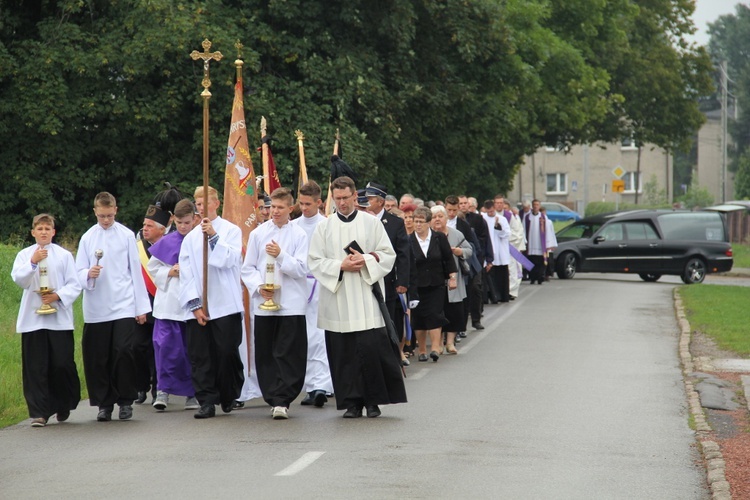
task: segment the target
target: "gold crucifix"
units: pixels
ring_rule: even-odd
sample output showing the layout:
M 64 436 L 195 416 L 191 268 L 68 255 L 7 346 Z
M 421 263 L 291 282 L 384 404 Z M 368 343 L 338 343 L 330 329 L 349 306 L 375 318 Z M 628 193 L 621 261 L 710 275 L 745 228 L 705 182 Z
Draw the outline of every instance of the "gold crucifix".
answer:
M 211 95 L 208 89 L 211 85 L 209 74 L 209 64 L 211 60 L 220 61 L 223 57 L 222 53 L 217 51 L 213 53 L 209 51 L 212 44 L 207 38 L 201 43 L 204 50 L 202 53 L 194 50 L 190 55 L 193 60 L 197 60 L 202 59 L 204 64 L 204 76 L 202 83 L 204 90 L 201 95 L 205 97 Z

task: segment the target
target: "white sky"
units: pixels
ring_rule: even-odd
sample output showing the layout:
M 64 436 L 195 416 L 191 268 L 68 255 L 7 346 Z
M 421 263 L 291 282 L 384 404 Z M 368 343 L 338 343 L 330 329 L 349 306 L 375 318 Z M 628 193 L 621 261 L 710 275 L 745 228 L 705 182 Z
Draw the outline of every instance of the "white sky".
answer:
M 696 7 L 693 16 L 693 21 L 697 29 L 696 33 L 688 39 L 694 41 L 701 45 L 707 45 L 709 38 L 707 31 L 709 22 L 714 22 L 722 15 L 735 13 L 735 6 L 739 3 L 748 3 L 735 0 L 696 0 Z

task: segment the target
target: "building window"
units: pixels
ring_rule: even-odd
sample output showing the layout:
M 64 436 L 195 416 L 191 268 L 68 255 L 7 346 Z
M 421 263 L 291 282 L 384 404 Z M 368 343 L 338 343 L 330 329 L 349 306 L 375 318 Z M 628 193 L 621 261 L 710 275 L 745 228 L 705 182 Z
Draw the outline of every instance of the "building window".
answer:
M 624 150 L 637 150 L 638 146 L 636 142 L 631 135 L 630 137 L 624 137 L 621 141 L 621 149 Z
M 553 174 L 547 174 L 547 185 L 546 194 L 567 194 L 567 173 L 555 173 Z
M 638 193 L 642 193 L 642 184 L 641 180 L 636 172 L 626 172 L 621 179 L 625 181 L 625 188 L 624 193 L 629 193 L 634 194 L 636 191 L 636 185 Z

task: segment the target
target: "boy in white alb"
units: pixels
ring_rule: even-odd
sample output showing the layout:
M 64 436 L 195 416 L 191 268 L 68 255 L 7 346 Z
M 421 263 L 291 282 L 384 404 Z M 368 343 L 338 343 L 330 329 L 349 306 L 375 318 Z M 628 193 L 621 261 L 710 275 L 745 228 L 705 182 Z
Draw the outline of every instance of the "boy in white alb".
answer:
M 53 413 L 60 423 L 67 419 L 80 400 L 80 383 L 74 358 L 74 322 L 72 305 L 81 292 L 72 253 L 51 242 L 55 232 L 54 218 L 47 213 L 34 216 L 31 233 L 37 242 L 17 253 L 11 274 L 13 281 L 24 289 L 16 326 L 17 332 L 22 334 L 22 366 L 24 395 L 33 427 L 44 427 Z M 57 310 L 50 314 L 37 314 L 44 303 Z M 52 291 L 42 295 L 37 293 L 43 284 Z
M 273 419 L 287 419 L 289 405 L 301 392 L 305 378 L 307 351 L 307 338 L 305 313 L 308 295 L 307 288 L 307 267 L 306 263 L 308 244 L 305 231 L 288 222 L 294 200 L 288 188 L 277 188 L 271 195 L 270 220 L 256 228 L 250 235 L 242 268 L 242 279 L 252 298 L 255 331 L 255 358 L 259 385 L 264 399 L 272 408 Z M 276 311 L 260 309 L 262 303 L 271 298 L 282 307 Z M 261 287 L 267 283 L 279 285 L 279 289 L 274 292 Z M 266 274 L 269 261 L 275 265 L 273 275 Z
M 194 417 L 200 419 L 215 417 L 215 405 L 219 404 L 225 414 L 232 411 L 235 400 L 239 397 L 244 380 L 244 370 L 239 351 L 242 334 L 243 305 L 240 278 L 242 243 L 241 229 L 217 215 L 220 203 L 216 189 L 209 186 L 206 206 L 203 187 L 199 186 L 194 193 L 196 207 L 203 217 L 200 224 L 184 237 L 179 256 L 180 285 L 179 302 L 185 313 L 188 352 L 191 365 L 191 375 L 196 397 L 201 406 Z M 208 304 L 203 304 L 203 241 L 208 236 L 207 276 L 208 292 Z
M 307 273 L 307 289 L 308 293 L 306 311 L 307 333 L 308 345 L 306 374 L 303 389 L 307 395 L 300 404 L 321 407 L 327 402 L 326 393 L 333 393 L 333 389 L 325 342 L 325 331 L 317 326 L 318 310 L 320 288 L 313 274 Z M 312 180 L 300 187 L 298 203 L 303 215 L 291 222 L 304 230 L 307 235 L 308 247 L 314 231 L 318 224 L 327 219 L 318 211 L 321 203 L 321 187 Z
M 183 239 L 193 228 L 195 207 L 188 199 L 182 199 L 175 205 L 174 213 L 176 230 L 163 237 L 150 247 L 151 255 L 148 264 L 148 269 L 152 276 L 157 289 L 154 299 L 154 311 L 153 347 L 157 377 L 157 395 L 152 405 L 158 411 L 166 410 L 170 394 L 186 397 L 185 410 L 197 409 L 201 406 L 197 402 L 192 382 L 190 364 L 187 349 L 185 314 L 179 302 L 180 274 L 178 259 Z
M 116 221 L 117 206 L 114 196 L 107 192 L 101 192 L 95 197 L 94 210 L 98 222 L 81 237 L 76 258 L 76 266 L 79 282 L 84 290 L 83 297 L 84 328 L 82 342 L 84 369 L 91 405 L 99 407 L 97 421 L 110 421 L 115 402 L 119 405 L 119 419 L 124 420 L 132 418 L 132 405 L 137 395 L 135 361 L 132 348 L 136 321 L 140 325 L 146 322 L 146 314 L 152 310 L 142 275 L 134 232 Z

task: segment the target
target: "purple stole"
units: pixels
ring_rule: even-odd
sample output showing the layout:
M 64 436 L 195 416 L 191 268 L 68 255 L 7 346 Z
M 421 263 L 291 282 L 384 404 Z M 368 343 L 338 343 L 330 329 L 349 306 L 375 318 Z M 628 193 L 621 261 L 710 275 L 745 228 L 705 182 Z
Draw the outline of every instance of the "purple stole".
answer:
M 164 236 L 149 248 L 151 255 L 168 265 L 173 265 L 178 263 L 180 250 L 184 237 L 179 232 L 175 231 Z
M 544 263 L 547 266 L 547 260 L 548 254 L 546 244 L 546 218 L 544 214 L 540 212 L 540 216 L 539 221 L 540 227 L 539 227 L 541 243 L 543 251 Z M 528 239 L 530 229 L 531 213 L 528 214 L 530 215 L 526 217 L 524 221 L 527 238 Z

